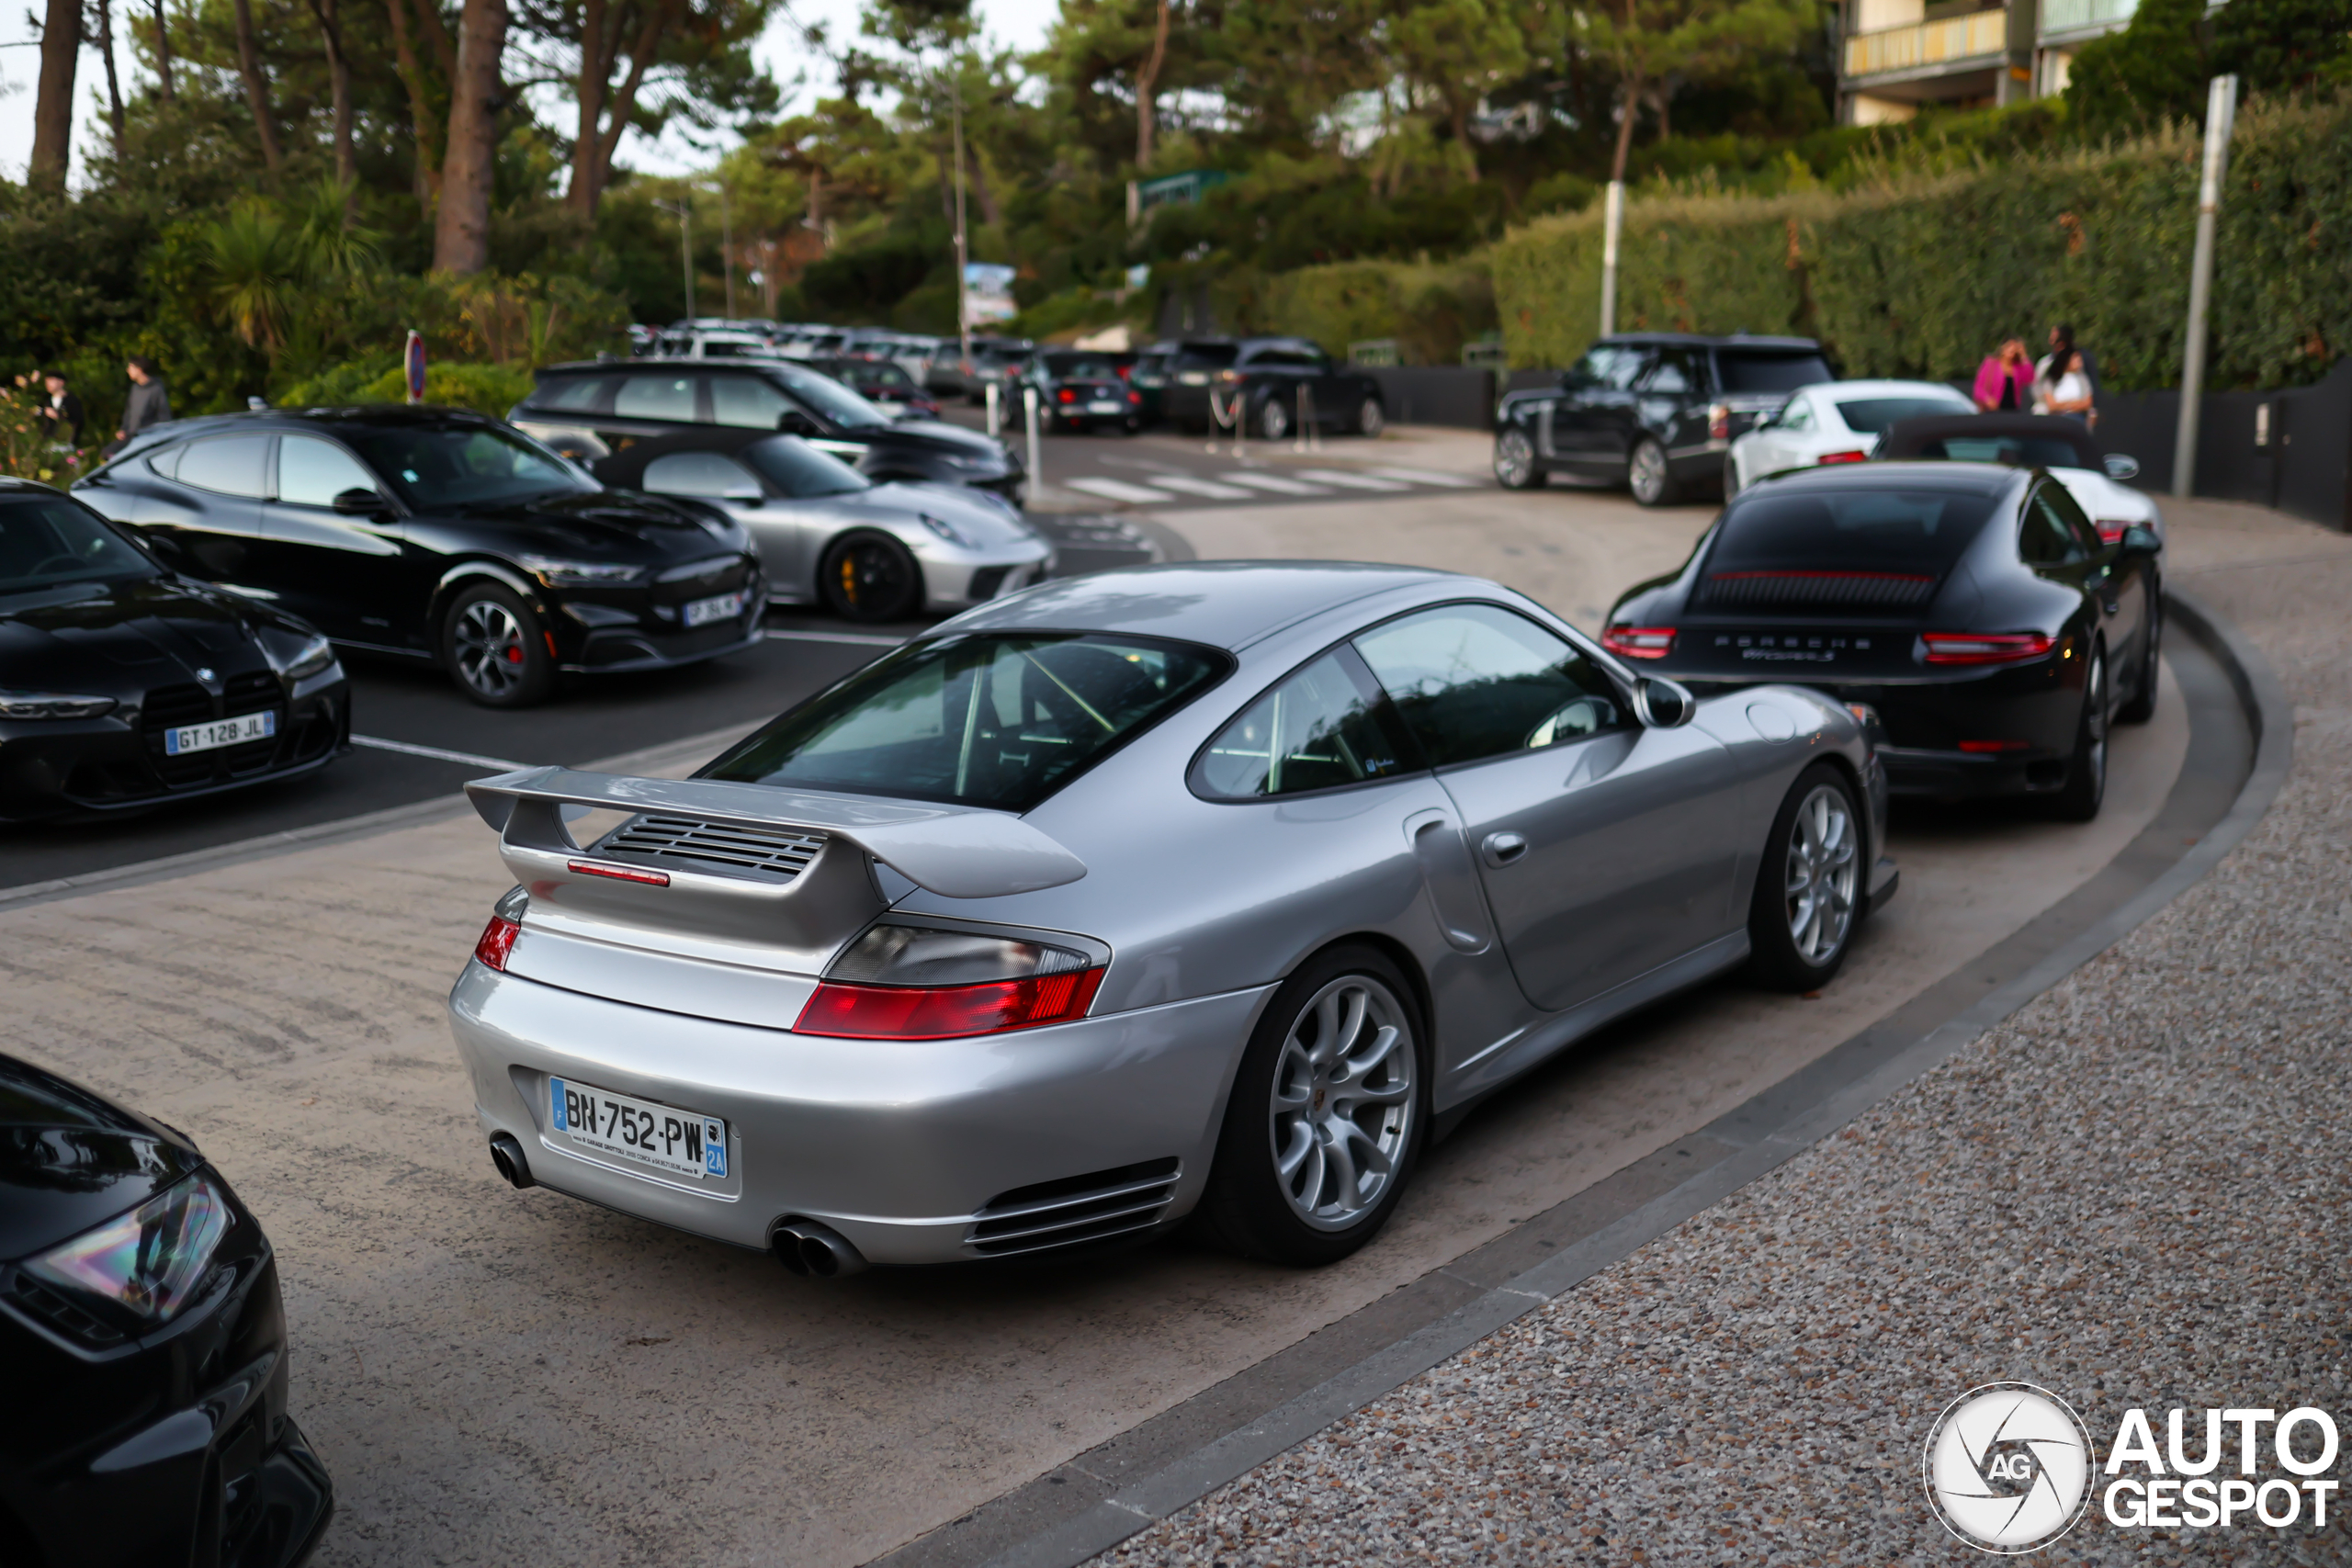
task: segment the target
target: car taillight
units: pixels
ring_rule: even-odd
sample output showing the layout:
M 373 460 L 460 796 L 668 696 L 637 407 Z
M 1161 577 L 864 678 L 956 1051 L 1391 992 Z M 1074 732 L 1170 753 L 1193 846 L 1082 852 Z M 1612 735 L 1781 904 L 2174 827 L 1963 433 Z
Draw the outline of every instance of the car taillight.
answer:
M 1077 394 L 1073 389 L 1067 388 L 1059 389 L 1057 394 L 1057 400 L 1062 403 L 1074 403 L 1077 400 Z
M 2103 542 L 2110 545 L 2120 542 L 2132 524 L 2127 520 L 2104 518 L 2096 520 L 2095 526 L 2099 537 Z
M 1216 378 L 1222 382 L 1237 382 L 1243 378 L 1238 370 L 1227 369 L 1218 371 Z
M 1139 405 L 1143 401 L 1142 393 L 1131 390 L 1127 394 L 1127 400 L 1131 404 Z
M 1716 403 L 1711 405 L 1708 411 L 1709 427 L 1709 439 L 1713 440 L 1728 440 L 1731 434 L 1731 411 L 1727 404 Z
M 1671 651 L 1676 633 L 1673 627 L 1647 627 L 1619 625 L 1607 627 L 1602 634 L 1601 642 L 1604 649 L 1622 657 L 1636 659 L 1657 659 L 1665 657 Z
M 2030 750 L 2031 742 L 2021 739 L 1972 739 L 1959 741 L 1958 749 L 1963 753 L 1984 754 Z
M 2038 633 L 2018 634 L 1925 633 L 1919 637 L 1921 658 L 1928 664 L 1969 665 L 2013 662 L 2042 657 L 2051 651 L 2055 643 L 2048 635 Z
M 1817 465 L 1830 465 L 1865 462 L 1870 455 L 1863 450 L 1847 450 L 1823 454 L 1816 458 Z
M 927 1040 L 992 1033 L 1035 1027 L 1084 1017 L 1105 971 L 1082 953 L 1022 938 L 917 926 L 880 925 L 869 930 L 831 964 L 795 1024 L 796 1032 L 848 1038 Z
M 520 932 L 520 921 L 527 910 L 528 898 L 525 888 L 517 886 L 500 898 L 474 949 L 473 956 L 490 969 L 504 973 L 514 944 Z

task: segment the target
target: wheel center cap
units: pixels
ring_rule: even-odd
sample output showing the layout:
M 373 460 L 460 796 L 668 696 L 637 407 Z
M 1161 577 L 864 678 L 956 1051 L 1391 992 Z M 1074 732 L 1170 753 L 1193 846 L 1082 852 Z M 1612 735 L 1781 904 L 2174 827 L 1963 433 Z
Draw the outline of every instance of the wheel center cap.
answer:
M 1328 1087 L 1318 1083 L 1315 1089 L 1310 1109 L 1316 1112 L 1320 1112 L 1324 1107 L 1328 1092 Z

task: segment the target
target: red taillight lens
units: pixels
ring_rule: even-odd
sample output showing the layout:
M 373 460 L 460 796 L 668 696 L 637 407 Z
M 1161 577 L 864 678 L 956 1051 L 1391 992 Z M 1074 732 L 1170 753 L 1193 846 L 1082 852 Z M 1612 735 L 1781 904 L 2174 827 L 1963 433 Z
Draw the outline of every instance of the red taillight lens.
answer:
M 1926 633 L 1919 639 L 1924 661 L 1928 664 L 1969 665 L 2013 662 L 2042 657 L 2052 650 L 2054 641 L 2045 634 L 1977 634 Z
M 1619 625 L 1605 628 L 1600 641 L 1606 649 L 1622 657 L 1635 659 L 1657 659 L 1665 657 L 1671 651 L 1676 633 L 1673 627 L 1645 627 Z
M 823 1036 L 874 1039 L 928 1040 L 984 1034 L 1041 1026 L 1083 1017 L 1105 972 L 1100 967 L 1011 980 L 937 987 L 877 986 L 826 981 L 818 986 L 794 1027 L 796 1032 Z
M 1963 753 L 1983 754 L 2030 750 L 2030 742 L 2019 739 L 1984 740 L 1960 740 L 1958 748 Z
M 1077 400 L 1077 393 L 1071 389 L 1065 388 L 1059 389 L 1057 394 L 1057 400 L 1062 403 L 1074 403 Z
M 1864 462 L 1868 457 L 1868 453 L 1860 450 L 1849 450 L 1823 454 L 1816 458 L 1817 465 L 1831 465 Z
M 2120 542 L 2132 525 L 2127 520 L 2110 519 L 2098 519 L 2095 524 L 2098 534 L 2103 542 L 2110 545 Z
M 493 915 L 482 931 L 473 953 L 474 958 L 494 971 L 504 972 L 512 949 L 520 931 L 518 922 Z
M 662 887 L 670 886 L 671 878 L 667 873 L 571 859 L 567 863 L 569 871 L 576 874 Z
M 1127 394 L 1127 400 L 1131 404 L 1139 405 L 1144 400 L 1140 392 L 1131 390 Z

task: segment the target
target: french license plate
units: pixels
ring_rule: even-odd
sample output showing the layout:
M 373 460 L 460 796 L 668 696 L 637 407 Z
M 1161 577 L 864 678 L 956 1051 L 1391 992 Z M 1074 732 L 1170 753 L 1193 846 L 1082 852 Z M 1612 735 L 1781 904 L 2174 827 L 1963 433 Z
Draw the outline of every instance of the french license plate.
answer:
M 684 622 L 690 628 L 732 618 L 741 614 L 747 600 L 747 593 L 741 591 L 690 602 L 684 606 Z
M 1088 405 L 1088 412 L 1095 414 L 1118 414 L 1125 412 L 1123 404 L 1111 400 L 1098 400 Z
M 166 729 L 164 747 L 167 755 L 175 756 L 243 744 L 276 735 L 276 714 L 273 710 L 228 718 L 223 720 Z
M 551 1076 L 548 1080 L 552 1127 L 578 1144 L 683 1177 L 723 1179 L 728 1175 L 727 1132 L 724 1121 L 648 1102 Z

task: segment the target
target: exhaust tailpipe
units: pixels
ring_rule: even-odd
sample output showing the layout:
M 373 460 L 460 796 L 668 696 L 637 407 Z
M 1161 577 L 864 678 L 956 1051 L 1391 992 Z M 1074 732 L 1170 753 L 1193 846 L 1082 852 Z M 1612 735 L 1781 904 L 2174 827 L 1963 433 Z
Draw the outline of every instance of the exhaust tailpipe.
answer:
M 499 1173 L 511 1186 L 519 1190 L 528 1189 L 536 1185 L 522 1147 L 517 1140 L 510 1134 L 501 1133 L 492 1136 L 489 1145 L 492 1157 Z
M 798 1277 L 827 1280 L 842 1278 L 864 1271 L 869 1265 L 850 1242 L 829 1227 L 812 1221 L 795 1218 L 779 1222 L 771 1232 L 771 1248 L 784 1268 Z

